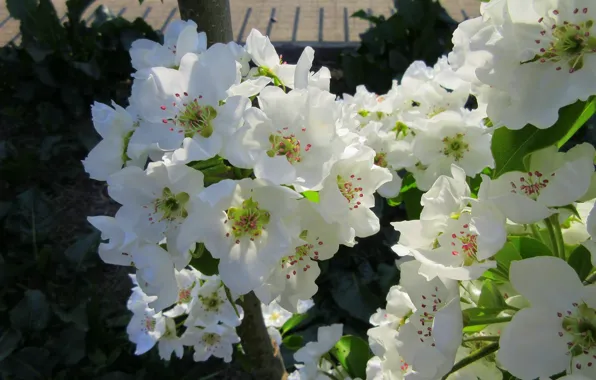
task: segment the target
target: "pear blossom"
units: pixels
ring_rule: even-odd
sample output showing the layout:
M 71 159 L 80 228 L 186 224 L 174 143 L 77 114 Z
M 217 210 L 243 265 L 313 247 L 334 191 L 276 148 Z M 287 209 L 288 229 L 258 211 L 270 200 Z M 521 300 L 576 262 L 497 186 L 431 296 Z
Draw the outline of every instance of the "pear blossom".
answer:
M 323 187 L 319 194 L 320 198 L 319 211 L 327 223 L 339 222 L 348 235 L 354 234 L 359 237 L 367 237 L 379 231 L 379 220 L 370 208 L 374 206 L 374 193 L 381 185 L 392 180 L 392 176 L 388 169 L 374 165 L 375 152 L 368 147 L 356 144 L 346 148 L 343 154 L 331 169 L 330 173 L 323 182 Z
M 274 300 L 270 303 L 268 305 L 264 304 L 261 305 L 261 308 L 266 327 L 281 328 L 286 321 L 292 317 L 292 313 L 283 308 Z
M 208 326 L 220 322 L 228 326 L 235 327 L 239 325 L 242 319 L 243 311 L 241 307 L 237 305 L 232 305 L 231 301 L 227 297 L 224 285 L 218 278 L 212 280 L 208 280 L 201 285 L 192 289 L 190 294 L 191 302 L 189 308 L 189 314 L 184 325 L 189 326 Z
M 594 328 L 596 312 L 596 287 L 592 285 L 583 285 L 577 274 L 569 265 L 559 258 L 544 256 L 540 256 L 510 263 L 510 282 L 530 302 L 531 307 L 523 309 L 516 313 L 510 323 L 502 331 L 497 359 L 502 366 L 513 375 L 523 380 L 554 375 L 564 371 L 590 378 L 596 377 L 596 368 L 593 357 L 596 353 L 596 346 L 592 332 Z
M 421 263 L 414 261 L 401 264 L 401 285 L 406 292 L 416 308 L 399 330 L 397 341 L 400 348 L 400 354 L 413 371 L 423 377 L 430 378 L 439 378 L 444 375 L 452 368 L 458 348 L 461 344 L 463 323 L 457 281 L 433 279 L 429 281 L 417 272 Z
M 117 212 L 114 217 L 104 216 L 92 216 L 87 218 L 88 222 L 101 232 L 101 238 L 103 242 L 99 243 L 98 252 L 101 259 L 108 264 L 128 266 L 134 266 L 134 259 L 132 256 L 132 251 L 139 243 L 136 233 L 133 230 L 134 223 L 136 223 L 137 215 L 126 208 L 120 208 Z
M 218 154 L 223 150 L 224 142 L 241 124 L 243 111 L 249 106 L 249 99 L 240 95 L 228 97 L 227 91 L 237 82 L 239 73 L 237 63 L 230 49 L 224 44 L 215 44 L 199 56 L 191 53 L 185 55 L 182 59 L 178 70 L 159 67 L 143 70 L 136 73 L 130 101 L 146 120 L 136 133 L 145 135 L 144 140 L 156 143 L 162 150 L 174 150 L 172 162 L 179 163 L 208 159 Z
M 305 372 L 316 373 L 317 369 L 317 363 L 319 359 L 334 347 L 337 342 L 341 339 L 343 328 L 343 324 L 331 324 L 333 325 L 319 327 L 317 333 L 317 341 L 313 342 L 309 342 L 304 346 L 294 353 L 294 358 L 297 362 L 304 363 L 304 368 L 302 368 L 300 372 Z
M 166 319 L 160 312 L 156 313 L 153 309 L 148 307 L 145 304 L 145 307 L 135 307 L 133 310 L 133 315 L 126 329 L 130 341 L 136 344 L 135 355 L 140 355 L 149 351 L 166 332 Z
M 292 215 L 298 205 L 296 200 L 303 196 L 288 188 L 274 185 L 264 180 L 247 178 L 238 181 L 224 180 L 210 186 L 201 192 L 198 196 L 202 204 L 200 213 L 191 214 L 182 225 L 177 241 L 179 252 L 187 252 L 193 248 L 197 242 L 202 242 L 213 257 L 219 259 L 219 273 L 223 282 L 228 286 L 233 294 L 245 294 L 261 285 L 266 279 L 274 265 L 290 250 L 295 248 L 295 238 L 300 234 L 298 222 Z
M 177 336 L 176 325 L 174 319 L 166 317 L 165 320 L 165 332 L 160 338 L 158 342 L 158 352 L 161 359 L 169 361 L 170 359 L 173 352 L 180 360 L 183 357 L 184 351 L 183 343 L 180 337 Z
M 585 194 L 590 186 L 591 177 L 594 172 L 594 159 L 595 151 L 592 145 L 585 143 L 576 146 L 565 153 L 557 152 L 557 148 L 553 146 L 532 153 L 529 157 L 527 172 L 508 172 L 493 180 L 483 175 L 483 180 L 477 198 L 495 203 L 506 217 L 515 223 L 526 224 L 532 223 L 542 220 L 557 211 L 552 208 L 572 204 Z
M 305 199 L 299 201 L 298 216 L 300 220 L 300 235 L 294 239 L 294 248 L 287 252 L 273 269 L 270 276 L 261 288 L 255 289 L 255 293 L 263 302 L 267 303 L 276 298 L 282 307 L 292 312 L 296 312 L 299 301 L 312 297 L 317 292 L 318 288 L 315 282 L 320 273 L 318 261 L 330 259 L 339 249 L 341 226 L 337 223 L 327 223 L 317 211 L 313 203 Z
M 499 251 L 506 242 L 505 218 L 493 205 L 480 202 L 469 198 L 470 191 L 466 181 L 466 176 L 462 169 L 452 165 L 452 177 L 441 176 L 422 199 L 423 209 L 420 220 L 413 220 L 391 223 L 400 233 L 400 242 L 392 248 L 398 255 L 411 255 L 421 263 L 420 273 L 430 280 L 437 276 L 445 279 L 468 280 L 478 278 L 488 269 L 493 267 L 497 264 L 486 260 Z
M 132 116 L 123 108 L 112 102 L 113 108 L 105 104 L 95 102 L 91 108 L 91 112 L 94 126 L 96 130 L 100 135 L 102 139 L 89 153 L 87 157 L 82 162 L 86 171 L 92 179 L 104 181 L 112 174 L 118 171 L 126 164 L 130 161 L 138 166 L 142 166 L 140 162 L 131 161 L 127 154 L 128 143 L 135 128 Z
M 174 318 L 185 314 L 189 314 L 191 303 L 193 299 L 193 295 L 192 293 L 194 289 L 200 287 L 200 272 L 196 271 L 194 268 L 190 267 L 192 269 L 184 269 L 180 271 L 174 271 L 178 289 L 178 298 L 175 305 L 171 309 L 164 312 L 164 315 L 170 318 Z
M 304 300 L 299 300 L 297 304 L 297 313 L 299 314 L 303 314 L 307 312 L 315 305 L 313 300 L 311 299 L 308 299 Z
M 168 165 L 161 162 L 151 162 L 145 172 L 137 167 L 127 167 L 112 175 L 108 181 L 108 192 L 112 198 L 118 202 L 133 215 L 138 215 L 132 229 L 139 237 L 149 242 L 160 243 L 165 237 L 175 241 L 180 225 L 189 214 L 193 212 L 194 204 L 190 195 L 199 192 L 203 189 L 203 174 L 199 171 L 185 165 Z M 188 251 L 177 253 L 174 244 L 167 250 L 173 254 L 177 269 L 183 269 L 191 259 Z
M 236 333 L 235 329 L 229 326 L 220 324 L 214 324 L 203 328 L 195 327 L 189 327 L 185 332 L 181 338 L 185 346 L 193 346 L 194 352 L 193 357 L 194 361 L 200 362 L 205 361 L 212 356 L 223 359 L 227 363 L 231 362 L 233 351 L 233 345 L 240 342 L 240 339 Z
M 169 253 L 159 246 L 154 244 L 143 244 L 134 248 L 132 252 L 136 270 L 136 278 L 140 287 L 144 293 L 150 296 L 156 296 L 156 299 L 148 304 L 148 305 L 158 313 L 176 303 L 178 296 L 178 288 L 176 280 L 174 264 Z
M 277 87 L 266 87 L 258 97 L 260 109 L 251 108 L 244 113 L 246 125 L 236 133 L 225 155 L 234 166 L 245 168 L 254 168 L 255 176 L 279 184 L 295 185 L 298 191 L 319 190 L 322 181 L 328 174 L 333 163 L 336 127 L 341 111 L 332 94 L 314 87 L 302 90 L 294 90 L 286 94 L 283 90 Z
M 187 53 L 201 53 L 207 50 L 207 38 L 204 32 L 197 33 L 197 26 L 195 22 L 191 20 L 175 20 L 168 24 L 164 34 L 164 43 L 162 44 L 146 39 L 138 39 L 133 42 L 130 50 L 131 62 L 134 69 L 138 70 L 155 67 L 162 67 L 175 68 L 180 65 L 181 58 Z

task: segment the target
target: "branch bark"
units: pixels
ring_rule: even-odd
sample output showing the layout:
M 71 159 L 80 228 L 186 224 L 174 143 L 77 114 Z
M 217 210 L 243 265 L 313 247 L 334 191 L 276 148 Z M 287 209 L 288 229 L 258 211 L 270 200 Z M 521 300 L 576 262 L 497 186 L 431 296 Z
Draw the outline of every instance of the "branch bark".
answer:
M 209 46 L 215 43 L 226 43 L 233 40 L 233 35 L 231 23 L 231 16 L 229 0 L 178 0 L 178 4 L 181 17 L 184 20 L 192 20 L 197 24 L 198 30 L 206 32 Z
M 238 328 L 238 332 L 241 339 L 241 343 L 249 362 L 253 369 L 252 373 L 255 379 L 264 380 L 278 380 L 287 379 L 288 375 L 286 372 L 279 348 L 269 336 L 264 321 L 261 310 L 261 303 L 254 293 L 250 292 L 244 296 L 244 298 L 240 303 L 244 311 L 244 317 L 242 323 Z

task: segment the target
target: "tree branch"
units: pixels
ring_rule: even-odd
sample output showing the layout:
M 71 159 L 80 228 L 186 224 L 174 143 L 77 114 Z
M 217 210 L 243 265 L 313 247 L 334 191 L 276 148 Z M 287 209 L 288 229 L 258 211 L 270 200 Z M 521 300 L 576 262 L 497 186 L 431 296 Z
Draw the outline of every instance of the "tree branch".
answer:
M 241 339 L 241 343 L 248 360 L 253 368 L 252 373 L 256 379 L 263 380 L 279 380 L 286 379 L 288 375 L 286 372 L 279 348 L 269 336 L 264 321 L 261 310 L 261 303 L 254 293 L 250 292 L 244 296 L 240 303 L 244 311 L 244 317 L 242 323 L 238 328 L 238 332 Z
M 231 16 L 229 0 L 178 0 L 178 4 L 182 20 L 192 20 L 197 24 L 198 30 L 206 32 L 209 46 L 215 43 L 227 43 L 233 40 L 233 34 L 231 24 Z

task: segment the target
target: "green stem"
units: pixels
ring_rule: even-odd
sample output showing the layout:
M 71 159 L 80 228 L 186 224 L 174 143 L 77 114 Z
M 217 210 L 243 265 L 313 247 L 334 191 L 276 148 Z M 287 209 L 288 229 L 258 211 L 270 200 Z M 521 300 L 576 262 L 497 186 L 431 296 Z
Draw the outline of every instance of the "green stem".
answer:
M 484 318 L 476 320 L 472 319 L 468 320 L 465 324 L 466 327 L 469 326 L 486 325 L 500 323 L 508 322 L 512 320 L 512 316 L 508 316 L 506 317 Z
M 531 224 L 529 225 L 533 236 L 534 236 L 534 238 L 542 242 L 543 242 L 542 236 L 540 233 L 538 226 L 535 224 Z
M 564 240 L 560 223 L 559 224 L 558 214 L 553 214 L 550 218 L 552 222 L 555 233 L 556 243 L 557 241 L 558 250 L 561 256 L 560 257 L 565 260 L 566 258 Z
M 552 222 L 549 217 L 544 220 L 548 232 L 552 250 L 553 250 L 554 256 L 557 257 L 561 258 L 562 257 L 560 252 L 559 251 L 559 246 L 557 242 L 557 239 L 555 229 Z
M 499 343 L 492 343 L 473 352 L 467 357 L 461 360 L 454 365 L 450 372 L 445 375 L 441 380 L 446 380 L 449 375 L 463 368 L 468 365 L 485 357 L 495 352 L 499 349 Z
M 471 337 L 463 340 L 462 342 L 466 342 L 483 341 L 487 341 L 498 342 L 500 338 L 499 336 L 474 336 L 476 337 Z
M 595 281 L 596 283 L 596 271 L 595 271 L 586 278 L 583 283 L 585 285 L 589 285 L 594 283 Z

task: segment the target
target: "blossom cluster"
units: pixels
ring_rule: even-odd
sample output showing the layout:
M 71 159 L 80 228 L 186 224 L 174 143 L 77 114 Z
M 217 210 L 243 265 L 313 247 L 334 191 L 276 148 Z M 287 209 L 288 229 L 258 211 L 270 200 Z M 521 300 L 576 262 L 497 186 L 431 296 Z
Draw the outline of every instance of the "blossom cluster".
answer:
M 596 96 L 596 37 L 592 37 L 596 10 L 588 0 L 494 0 L 481 3 L 481 17 L 463 22 L 453 34 L 454 50 L 431 67 L 415 61 L 386 94 L 376 95 L 360 85 L 355 94 L 337 97 L 329 92 L 331 74 L 325 66 L 313 73 L 314 50 L 306 47 L 296 64 L 285 63 L 267 37 L 252 29 L 244 46 L 234 43 L 208 45 L 192 21 L 176 21 L 167 29 L 163 44 L 139 39 L 129 52 L 135 72 L 128 108 L 97 103 L 92 106 L 93 124 L 102 138 L 83 163 L 91 178 L 107 182 L 109 196 L 122 205 L 114 217 L 92 216 L 89 221 L 103 233 L 98 255 L 108 264 L 133 266 L 135 286 L 128 306 L 134 315 L 127 332 L 141 355 L 156 344 L 163 359 L 182 354 L 184 346 L 193 346 L 195 361 L 214 356 L 230 361 L 243 311 L 234 301 L 252 291 L 259 298 L 271 338 L 281 345 L 280 327 L 318 291 L 319 261 L 331 259 L 342 244 L 349 247 L 380 230 L 379 219 L 372 210 L 378 197 L 397 198 L 413 186 L 423 191 L 419 218 L 391 223 L 401 236 L 392 248 L 398 257 L 401 279 L 387 294 L 387 306 L 371 316 L 368 337 L 373 356 L 366 367 L 367 380 L 502 379 L 505 372 L 522 380 L 568 374 L 570 379 L 596 378 L 596 287 L 586 280 L 592 269 L 575 263 L 588 257 L 596 265 L 595 148 L 585 142 L 565 151 L 547 143 L 529 152 L 513 170 L 502 170 L 493 154 L 498 129 L 520 130 L 529 123 L 540 129 L 554 128 L 561 108 Z M 343 325 L 320 327 L 317 342 L 309 342 L 293 355 L 298 365 L 291 379 L 350 378 L 350 369 L 337 366 L 328 353 L 341 338 Z M 216 275 L 207 276 L 201 273 L 208 264 Z

